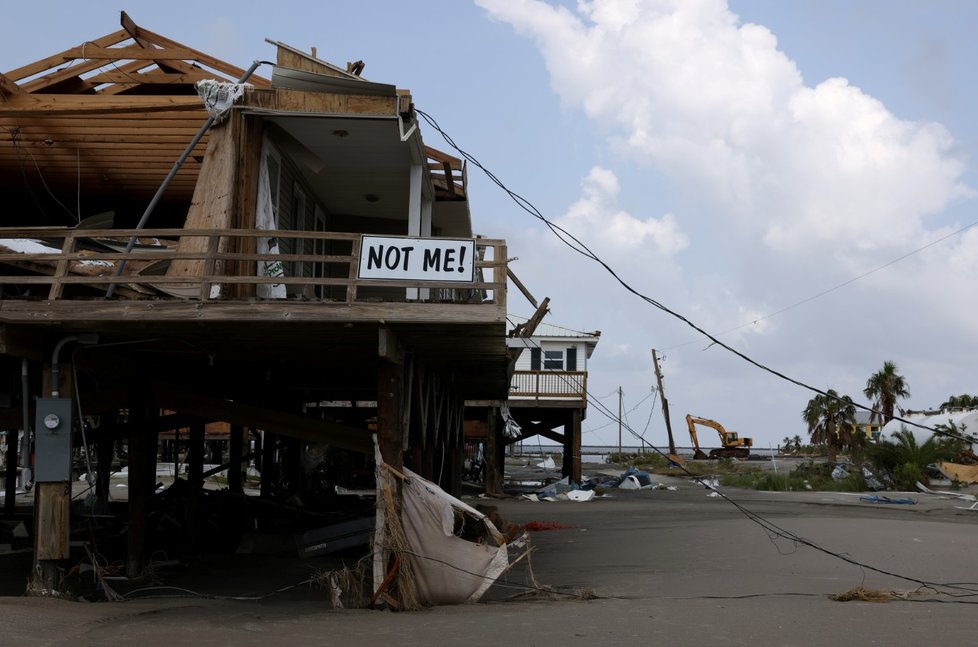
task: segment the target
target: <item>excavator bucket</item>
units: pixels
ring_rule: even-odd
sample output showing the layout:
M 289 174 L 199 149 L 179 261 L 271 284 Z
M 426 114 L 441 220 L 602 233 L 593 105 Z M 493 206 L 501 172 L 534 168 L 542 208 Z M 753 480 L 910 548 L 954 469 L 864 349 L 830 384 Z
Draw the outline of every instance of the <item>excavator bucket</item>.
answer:
M 709 458 L 706 453 L 699 449 L 695 449 L 697 450 L 694 453 L 694 459 L 701 460 L 705 460 Z

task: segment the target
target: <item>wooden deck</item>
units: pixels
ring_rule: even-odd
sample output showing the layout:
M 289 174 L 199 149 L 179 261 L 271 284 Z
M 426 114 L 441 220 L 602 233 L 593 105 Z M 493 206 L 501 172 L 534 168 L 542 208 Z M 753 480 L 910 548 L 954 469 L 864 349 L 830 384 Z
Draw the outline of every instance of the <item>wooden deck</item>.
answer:
M 0 228 L 0 345 L 11 349 L 50 346 L 57 337 L 84 332 L 99 333 L 101 350 L 86 351 L 95 365 L 103 356 L 106 373 L 142 362 L 170 381 L 195 381 L 199 368 L 230 383 L 260 379 L 253 367 L 307 389 L 312 397 L 355 397 L 359 389 L 374 388 L 379 330 L 389 329 L 421 363 L 453 372 L 461 394 L 504 396 L 508 356 L 505 347 L 506 257 L 503 241 L 477 239 L 476 283 L 358 279 L 359 235 L 350 233 L 246 230 L 85 230 L 58 228 Z M 254 242 L 271 234 L 294 249 L 330 249 L 328 254 L 258 254 Z M 281 284 L 289 291 L 285 298 L 258 297 L 260 285 Z M 257 276 L 260 263 L 279 263 L 286 268 L 286 276 Z M 132 254 L 117 251 L 138 234 L 140 243 Z M 24 240 L 33 241 L 26 252 L 13 251 Z M 104 292 L 115 283 L 117 295 L 107 299 Z M 128 260 L 121 276 L 115 276 L 119 261 Z M 288 269 L 301 267 L 303 276 L 288 276 Z

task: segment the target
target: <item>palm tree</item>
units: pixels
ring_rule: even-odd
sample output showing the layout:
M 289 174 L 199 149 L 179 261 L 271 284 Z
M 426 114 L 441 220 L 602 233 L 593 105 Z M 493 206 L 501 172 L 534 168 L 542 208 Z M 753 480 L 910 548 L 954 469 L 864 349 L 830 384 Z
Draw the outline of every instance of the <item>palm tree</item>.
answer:
M 974 396 L 966 394 L 961 394 L 963 395 L 951 396 L 946 401 L 940 405 L 940 409 L 957 408 L 972 408 L 978 406 L 978 396 Z
M 830 462 L 836 462 L 837 450 L 851 443 L 852 432 L 855 421 L 855 407 L 851 396 L 840 396 L 834 389 L 830 389 L 824 394 L 819 394 L 811 399 L 802 413 L 803 420 L 807 423 L 812 444 L 825 444 L 828 448 L 828 458 Z
M 801 450 L 802 440 L 800 436 L 796 434 L 792 439 L 792 441 L 794 445 L 796 451 L 800 451 Z
M 897 366 L 892 361 L 885 361 L 882 369 L 873 374 L 868 380 L 864 392 L 865 396 L 874 401 L 873 408 L 882 415 L 881 427 L 886 425 L 893 417 L 897 399 L 910 397 L 908 385 L 904 377 L 897 373 Z M 874 417 L 878 414 L 874 413 Z

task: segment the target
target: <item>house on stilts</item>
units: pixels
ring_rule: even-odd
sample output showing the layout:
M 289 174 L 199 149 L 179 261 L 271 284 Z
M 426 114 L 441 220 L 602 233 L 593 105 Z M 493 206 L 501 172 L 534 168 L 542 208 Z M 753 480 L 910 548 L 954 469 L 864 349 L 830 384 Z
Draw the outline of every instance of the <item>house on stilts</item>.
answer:
M 12 515 L 18 468 L 34 469 L 36 586 L 56 588 L 57 570 L 70 556 L 72 482 L 83 472 L 96 472 L 94 506 L 126 518 L 126 571 L 140 574 L 161 536 L 153 514 L 161 447 L 172 442 L 168 460 L 186 464 L 187 517 L 181 527 L 189 546 L 199 539 L 208 424 L 223 423 L 227 443 L 216 468 L 227 470 L 226 496 L 263 521 L 253 502 L 302 501 L 319 515 L 343 510 L 335 487 L 357 488 L 373 462 L 375 434 L 383 461 L 397 470 L 405 467 L 451 492 L 459 491 L 466 415 L 466 401 L 503 401 L 510 392 L 506 313 L 507 257 L 505 241 L 474 236 L 463 161 L 425 144 L 410 92 L 362 78 L 362 62 L 339 67 L 275 41 L 276 61 L 244 70 L 139 26 L 123 13 L 121 29 L 0 75 L 0 345 L 0 428 L 34 448 L 8 451 L 6 513 Z M 127 506 L 113 500 L 107 477 L 122 464 L 128 467 Z M 253 465 L 260 481 L 246 497 L 244 465 Z

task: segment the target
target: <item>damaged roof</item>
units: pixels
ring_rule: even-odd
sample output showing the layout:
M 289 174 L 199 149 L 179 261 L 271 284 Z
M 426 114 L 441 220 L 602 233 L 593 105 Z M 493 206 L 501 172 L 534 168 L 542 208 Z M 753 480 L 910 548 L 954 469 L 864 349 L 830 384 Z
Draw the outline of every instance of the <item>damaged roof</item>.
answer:
M 152 193 L 208 116 L 193 85 L 204 78 L 231 82 L 245 73 L 240 68 L 136 25 L 123 11 L 121 29 L 0 75 L 0 178 L 20 178 L 22 174 L 41 174 L 51 190 L 83 183 L 87 193 Z M 207 143 L 206 135 L 172 182 L 170 197 L 190 199 Z M 272 88 L 269 80 L 253 74 L 249 80 L 257 88 Z
M 84 196 L 126 197 L 142 200 L 150 198 L 208 117 L 194 86 L 200 80 L 237 81 L 245 70 L 137 25 L 124 11 L 119 30 L 26 65 L 0 74 L 0 190 L 38 194 L 23 204 L 47 200 L 49 195 L 61 204 L 81 190 Z M 278 47 L 278 59 L 271 80 L 254 73 L 247 81 L 262 95 L 271 95 L 273 90 L 389 97 L 396 105 L 389 116 L 396 118 L 397 111 L 410 116 L 411 125 L 401 126 L 410 135 L 409 127 L 415 127 L 410 92 L 360 78 L 363 62 L 350 63 L 347 71 L 278 41 L 268 41 Z M 420 144 L 416 162 L 425 164 L 434 199 L 442 205 L 436 218 L 447 234 L 456 234 L 454 222 L 462 230 L 470 227 L 467 203 L 465 169 L 460 159 Z M 175 176 L 163 199 L 186 204 L 192 198 L 210 135 L 204 135 Z M 364 178 L 349 148 L 363 154 L 363 141 L 353 136 L 345 142 L 319 135 L 307 143 L 318 143 L 335 174 L 338 164 Z M 364 194 L 379 194 L 378 190 L 362 188 L 347 180 L 335 189 L 357 189 L 360 203 Z M 330 132 L 351 132 L 368 124 L 349 123 L 333 127 Z M 387 204 L 400 210 L 401 200 L 392 199 Z M 257 96 L 251 105 L 259 109 L 264 100 Z M 62 205 L 74 217 L 75 204 Z M 375 155 L 369 164 L 384 163 Z

